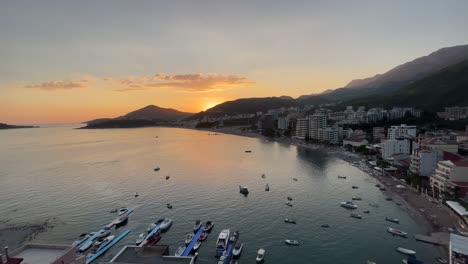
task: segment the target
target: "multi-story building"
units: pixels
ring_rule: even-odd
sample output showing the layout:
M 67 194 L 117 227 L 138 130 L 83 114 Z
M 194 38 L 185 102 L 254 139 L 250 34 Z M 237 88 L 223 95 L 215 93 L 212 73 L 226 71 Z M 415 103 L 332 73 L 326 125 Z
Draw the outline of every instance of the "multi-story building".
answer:
M 381 108 L 372 108 L 367 111 L 366 121 L 367 123 L 371 123 L 376 122 L 381 120 L 385 117 L 387 117 L 387 111 Z
M 405 124 L 401 124 L 400 126 L 391 126 L 388 130 L 388 134 L 387 138 L 390 139 L 397 139 L 402 137 L 409 136 L 416 137 L 416 126 L 409 126 Z
M 342 127 L 324 127 L 326 128 L 322 128 L 318 129 L 318 139 L 322 141 L 327 141 L 333 144 L 336 144 L 340 142 L 343 136 L 343 131 Z
M 295 137 L 299 139 L 305 139 L 309 132 L 309 119 L 307 118 L 298 118 L 296 122 L 296 133 Z
M 319 129 L 322 129 L 326 127 L 327 126 L 327 122 L 326 115 L 322 114 L 316 114 L 309 116 L 309 137 L 312 139 L 319 139 L 320 141 L 319 133 Z
M 278 125 L 278 129 L 283 130 L 287 130 L 289 127 L 289 117 L 287 116 L 285 117 L 280 117 L 278 118 L 278 122 L 277 127 Z
M 385 128 L 383 127 L 373 127 L 373 137 L 374 141 L 378 141 L 378 142 L 385 139 Z
M 444 193 L 448 193 L 455 196 L 459 198 L 465 198 L 468 193 L 468 158 L 463 160 L 455 161 L 448 161 L 444 160 L 437 163 L 436 169 L 432 177 L 430 177 L 430 184 L 435 196 L 439 198 L 444 198 Z
M 436 149 L 432 149 L 428 147 L 420 147 L 413 150 L 411 158 L 411 164 L 409 168 L 411 173 L 416 174 L 420 176 L 424 176 L 428 177 L 432 175 L 435 170 L 437 166 L 438 161 L 443 160 L 454 160 L 457 158 L 450 156 L 455 154 L 453 154 Z
M 385 159 L 389 159 L 395 154 L 408 154 L 408 155 L 412 153 L 412 150 L 418 147 L 418 143 L 411 139 L 391 139 L 383 141 L 382 146 L 382 157 Z

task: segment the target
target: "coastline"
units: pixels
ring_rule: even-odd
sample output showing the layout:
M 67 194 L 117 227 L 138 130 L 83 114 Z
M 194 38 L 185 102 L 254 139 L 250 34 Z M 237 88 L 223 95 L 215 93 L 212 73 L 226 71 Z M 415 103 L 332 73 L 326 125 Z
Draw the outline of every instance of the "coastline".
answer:
M 30 224 L 18 225 L 6 226 L 0 227 L 0 247 L 3 248 L 7 246 L 11 249 L 14 250 L 18 248 L 28 242 L 34 239 L 39 234 L 47 231 L 51 228 L 53 228 L 53 224 L 48 221 L 43 222 L 45 223 L 37 224 Z
M 455 225 L 459 230 L 463 230 L 459 223 L 459 218 L 447 207 L 427 197 L 402 181 L 397 179 L 392 176 L 383 176 L 378 172 L 366 164 L 365 156 L 345 151 L 342 146 L 329 146 L 318 144 L 312 144 L 303 142 L 289 138 L 269 138 L 254 132 L 247 132 L 240 130 L 244 127 L 228 127 L 230 128 L 210 129 L 194 129 L 214 133 L 227 134 L 260 139 L 282 143 L 309 149 L 326 151 L 329 155 L 342 160 L 357 168 L 371 177 L 386 188 L 384 194 L 393 199 L 393 202 L 399 203 L 402 208 L 418 223 L 420 223 L 425 235 L 429 236 L 432 234 L 439 235 L 442 233 L 448 234 L 448 228 L 453 228 Z M 449 250 L 448 245 L 433 245 L 447 258 Z M 404 188 L 397 188 L 396 185 L 404 186 Z

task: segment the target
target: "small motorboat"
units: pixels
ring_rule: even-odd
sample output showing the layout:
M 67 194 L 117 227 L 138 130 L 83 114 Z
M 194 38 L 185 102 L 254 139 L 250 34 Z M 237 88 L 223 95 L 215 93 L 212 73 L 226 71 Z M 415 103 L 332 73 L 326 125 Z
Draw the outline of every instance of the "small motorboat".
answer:
M 238 242 L 233 249 L 232 252 L 234 258 L 236 258 L 240 257 L 243 247 L 243 243 L 242 242 L 239 246 Z
M 370 210 L 367 210 L 363 211 L 363 213 L 368 214 L 370 213 Z
M 245 150 L 245 153 L 251 153 L 253 151 L 249 150 Z
M 128 214 L 125 214 L 120 216 L 115 220 L 114 221 L 114 222 L 116 229 L 127 224 L 129 216 Z
M 352 197 L 352 200 L 362 200 L 362 198 L 360 197 Z
M 239 236 L 239 231 L 236 231 L 232 233 L 229 239 L 230 242 L 236 242 L 238 240 Z
M 298 179 L 296 178 L 292 178 L 293 181 L 298 181 Z
M 240 193 L 244 194 L 248 194 L 249 193 L 248 188 L 244 186 L 243 188 L 240 184 L 239 186 L 239 189 Z
M 136 192 L 135 191 L 134 197 L 138 197 L 140 195 Z
M 160 232 L 158 232 L 154 234 L 146 240 L 145 245 L 146 246 L 150 246 L 157 243 L 161 238 Z
M 157 225 L 158 224 L 163 221 L 163 219 L 159 219 L 157 223 L 152 223 L 148 226 L 147 231 L 149 234 Z
M 385 220 L 391 222 L 399 224 L 399 219 L 395 218 L 390 218 L 386 217 Z
M 258 263 L 263 262 L 265 255 L 266 252 L 265 249 L 259 249 L 257 252 L 256 258 L 256 262 Z
M 170 175 L 167 175 L 165 178 L 167 181 L 170 177 Z
M 267 184 L 266 183 L 265 190 L 265 191 L 269 191 L 270 189 L 269 185 Z
M 389 227 L 388 226 L 387 231 L 390 233 L 394 235 L 400 236 L 402 237 L 406 237 L 407 233 L 395 228 Z
M 153 170 L 155 171 L 159 171 L 160 169 L 160 167 L 157 167 Z
M 126 208 L 122 208 L 118 210 L 118 215 L 122 215 L 128 212 L 128 209 Z
M 146 235 L 143 233 L 141 233 L 138 237 L 136 241 L 136 244 L 137 246 L 141 244 L 145 239 Z
M 375 187 L 379 187 L 378 188 L 382 186 L 380 184 L 376 184 Z
M 266 178 L 266 176 L 267 175 L 263 174 L 262 173 L 261 178 Z
M 108 213 L 117 213 L 118 211 L 118 209 L 113 209 Z
M 441 257 L 437 257 L 436 260 L 440 263 L 446 264 L 449 263 L 449 262 Z
M 208 238 L 208 233 L 204 231 L 200 234 L 200 235 L 198 240 L 202 241 L 206 240 L 207 236 Z
M 285 203 L 285 204 L 290 207 L 294 206 L 291 204 L 293 203 L 288 202 Z
M 285 243 L 288 245 L 296 246 L 300 245 L 300 242 L 297 240 L 285 240 Z
M 356 186 L 352 186 L 352 189 L 358 189 L 360 187 Z
M 292 198 L 288 196 L 287 199 L 288 201 L 292 201 L 293 199 Z
M 185 238 L 185 243 L 186 245 L 191 244 L 189 243 L 193 240 L 194 234 L 192 233 L 188 234 L 187 234 Z
M 230 235 L 230 230 L 228 229 L 223 229 L 220 233 L 217 240 L 216 245 L 216 249 L 220 251 L 225 251 L 227 247 L 229 241 Z
M 401 253 L 407 255 L 415 255 L 416 253 L 415 251 L 401 247 L 397 247 L 396 250 Z
M 330 226 L 327 224 L 322 224 L 321 227 L 325 228 L 329 228 Z
M 387 201 L 391 201 L 394 200 L 390 197 L 387 197 L 386 199 Z
M 214 226 L 214 222 L 211 221 L 207 221 L 203 226 L 203 231 L 206 232 L 210 232 Z
M 340 176 L 339 174 L 338 178 L 341 179 L 346 179 L 348 177 L 344 176 Z
M 168 218 L 166 218 L 161 222 L 160 226 L 160 230 L 163 231 L 167 230 L 172 224 L 172 219 Z
M 77 240 L 73 242 L 74 247 L 75 246 L 80 244 L 86 240 L 91 236 L 85 233 L 82 233 Z
M 101 229 L 101 230 L 97 232 L 96 237 L 96 239 L 102 238 L 106 237 L 110 235 L 110 231 L 106 228 L 107 229 Z
M 78 251 L 80 252 L 84 252 L 90 248 L 93 244 L 93 240 L 89 239 L 91 240 L 87 240 L 85 243 L 84 242 L 81 246 Z
M 351 215 L 350 213 L 350 217 L 358 219 L 362 219 L 362 216 L 361 215 L 352 213 Z
M 175 256 L 181 257 L 180 256 L 182 255 L 186 248 L 185 246 L 179 246 L 175 254 Z
M 193 247 L 193 250 L 196 251 L 198 250 L 202 243 L 202 242 L 198 240 L 199 241 L 196 241 Z
M 349 201 L 345 201 L 347 202 L 341 202 L 341 206 L 348 209 L 357 209 L 358 207 L 353 203 Z
M 291 219 L 286 218 L 284 221 L 286 223 L 296 224 L 296 221 Z
M 174 207 L 169 203 L 168 202 L 166 206 L 168 209 L 172 209 Z
M 198 230 L 203 224 L 200 220 L 196 220 L 194 225 L 193 226 L 193 231 L 195 232 L 199 231 Z
M 91 252 L 94 253 L 98 252 L 100 250 L 108 245 L 115 237 L 114 235 L 109 235 L 111 236 L 108 236 L 98 243 L 95 244 L 95 247 L 92 248 Z

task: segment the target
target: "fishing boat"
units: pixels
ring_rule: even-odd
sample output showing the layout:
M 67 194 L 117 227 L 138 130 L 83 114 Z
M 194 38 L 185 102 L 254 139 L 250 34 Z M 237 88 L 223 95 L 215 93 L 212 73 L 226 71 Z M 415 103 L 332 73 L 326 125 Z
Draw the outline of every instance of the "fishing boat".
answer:
M 288 201 L 292 201 L 293 199 L 292 198 L 288 196 L 287 199 Z
M 347 202 L 341 202 L 341 206 L 348 209 L 357 209 L 358 207 L 353 203 L 349 201 L 345 201 Z
M 202 226 L 202 222 L 200 220 L 196 220 L 194 225 L 193 226 L 193 231 L 196 232 L 197 232 L 200 227 Z
M 263 262 L 265 255 L 266 252 L 265 249 L 259 249 L 257 252 L 256 258 L 256 262 L 259 263 Z
M 321 227 L 325 228 L 329 228 L 330 226 L 327 224 L 322 224 Z
M 244 194 L 248 194 L 249 193 L 248 188 L 244 186 L 243 188 L 240 184 L 239 186 L 239 189 L 240 193 Z
M 198 240 L 199 241 L 196 241 L 193 247 L 193 250 L 196 251 L 198 250 L 201 245 L 202 242 Z
M 301 243 L 297 240 L 285 240 L 285 243 L 288 245 L 297 246 Z
M 203 231 L 206 232 L 210 232 L 214 226 L 214 222 L 211 221 L 207 221 L 203 226 Z
M 339 174 L 338 178 L 341 179 L 346 179 L 348 177 L 344 176 L 340 176 Z
M 408 249 L 400 247 L 397 247 L 396 250 L 401 253 L 407 255 L 415 255 L 416 253 L 415 251 Z
M 138 238 L 137 237 L 136 244 L 137 246 L 141 244 L 145 239 L 146 235 L 143 233 L 141 233 Z
M 172 224 L 172 219 L 168 218 L 166 218 L 161 222 L 160 226 L 160 230 L 163 231 L 167 230 Z
M 362 198 L 360 197 L 352 197 L 352 200 L 362 200 Z
M 265 190 L 265 191 L 269 191 L 270 189 L 269 185 L 267 184 L 266 183 Z
M 240 244 L 236 243 L 236 244 L 232 251 L 233 257 L 236 258 L 240 257 L 243 247 L 243 243 Z
M 352 189 L 358 189 L 360 187 L 356 186 L 352 186 Z
M 449 262 L 441 257 L 437 257 L 436 260 L 440 263 L 446 264 Z
M 395 218 L 391 218 L 385 217 L 385 220 L 391 222 L 399 224 L 399 219 Z
M 170 175 L 167 175 L 165 178 L 167 181 L 170 177 Z
M 159 171 L 160 169 L 160 167 L 157 167 L 153 170 L 155 171 Z
M 174 207 L 169 203 L 168 202 L 166 206 L 168 209 L 172 209 Z
M 284 218 L 284 222 L 287 223 L 296 224 L 296 221 L 291 219 L 286 218 L 285 220 Z
M 128 212 L 128 209 L 126 208 L 122 208 L 118 210 L 118 214 L 121 215 L 122 215 Z
M 192 233 L 188 234 L 187 234 L 185 238 L 185 243 L 186 245 L 191 244 L 189 243 L 193 240 L 194 234 Z
M 222 250 L 226 249 L 228 243 L 230 232 L 230 230 L 229 229 L 225 229 L 220 232 L 220 233 L 217 240 L 216 245 L 217 250 Z
M 285 204 L 290 207 L 294 206 L 291 204 L 293 203 L 288 202 L 285 203 Z
M 405 237 L 406 237 L 407 233 L 395 228 L 389 227 L 388 226 L 387 231 L 390 233 L 394 235 Z
M 204 231 L 200 234 L 200 235 L 198 240 L 201 241 L 207 240 L 205 239 L 208 237 L 208 233 Z
M 179 246 L 176 252 L 175 251 L 175 256 L 180 257 L 182 255 L 186 248 L 185 246 Z
M 362 212 L 368 214 L 371 212 L 369 210 L 365 210 L 365 211 Z
M 362 216 L 361 215 L 352 213 L 351 215 L 350 213 L 350 217 L 358 219 L 362 219 Z

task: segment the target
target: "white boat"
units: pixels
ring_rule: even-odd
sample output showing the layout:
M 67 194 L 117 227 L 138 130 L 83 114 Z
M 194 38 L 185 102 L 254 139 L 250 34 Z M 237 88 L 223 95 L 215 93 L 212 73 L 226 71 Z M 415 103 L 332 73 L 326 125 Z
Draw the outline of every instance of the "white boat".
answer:
M 353 203 L 349 201 L 345 201 L 347 202 L 341 202 L 341 206 L 345 208 L 352 209 L 357 209 L 358 207 Z
M 167 230 L 172 224 L 172 219 L 168 218 L 166 218 L 161 222 L 160 226 L 160 230 L 163 231 Z
M 194 245 L 193 250 L 196 251 L 198 250 L 201 245 L 202 242 L 201 241 L 197 241 Z
M 390 218 L 386 217 L 385 220 L 391 222 L 399 224 L 399 219 L 394 218 Z
M 192 233 L 188 234 L 187 234 L 185 238 L 185 243 L 186 245 L 190 244 L 190 243 L 192 240 L 194 236 L 194 234 Z
M 79 238 L 75 241 L 73 243 L 74 246 L 78 245 L 85 241 L 86 240 L 91 236 L 88 234 L 82 233 L 84 234 L 81 234 Z
M 97 239 L 106 237 L 110 235 L 110 231 L 106 229 L 101 229 L 101 230 L 97 232 L 96 240 Z
M 397 247 L 396 250 L 401 253 L 403 254 L 410 255 L 415 255 L 416 253 L 415 251 L 408 249 L 400 247 Z
M 236 242 L 239 237 L 239 231 L 236 231 L 232 233 L 229 239 L 230 242 Z
M 225 229 L 221 231 L 218 237 L 216 244 L 216 248 L 219 249 L 225 249 L 227 246 L 230 234 L 230 230 L 229 229 Z
M 232 251 L 232 255 L 233 253 L 234 258 L 236 258 L 240 256 L 243 248 L 243 243 L 239 244 L 241 245 L 238 244 L 237 243 Z
M 390 233 L 394 235 L 405 237 L 406 237 L 407 233 L 395 228 L 389 227 L 388 226 L 387 231 Z
M 361 215 L 352 213 L 351 215 L 350 213 L 350 217 L 358 219 L 362 219 L 362 216 Z
M 193 231 L 196 232 L 197 232 L 200 227 L 201 227 L 203 223 L 199 220 L 196 220 L 196 221 L 193 227 Z
M 145 238 L 145 234 L 143 233 L 141 233 L 138 238 L 137 237 L 136 244 L 137 246 L 141 244 L 144 240 Z
M 285 243 L 288 245 L 292 245 L 296 246 L 300 245 L 300 242 L 296 240 L 285 240 Z
M 115 237 L 114 235 L 109 235 L 111 236 L 108 236 L 98 243 L 95 244 L 96 247 L 91 250 L 92 253 L 96 253 L 97 252 L 109 244 Z
M 203 228 L 204 232 L 210 232 L 214 226 L 214 222 L 210 221 L 206 221 L 208 222 L 204 223 Z
M 151 223 L 147 229 L 147 232 L 149 233 L 158 225 L 155 223 Z M 161 221 L 162 223 L 162 220 Z
M 256 262 L 259 263 L 263 261 L 264 259 L 265 253 L 266 253 L 265 249 L 259 249 L 256 256 Z
M 248 188 L 244 186 L 244 187 L 240 185 L 239 184 L 239 189 L 240 193 L 244 194 L 248 194 L 249 193 Z
M 93 244 L 93 239 L 92 241 L 91 239 L 87 241 L 79 248 L 79 252 L 84 252 L 90 248 Z
M 360 197 L 352 197 L 352 200 L 362 200 L 362 198 Z
M 118 214 L 121 215 L 122 215 L 128 212 L 128 209 L 126 208 L 122 208 L 118 210 Z
M 179 246 L 175 254 L 175 256 L 181 257 L 180 256 L 182 255 L 186 248 L 185 246 Z
M 295 220 L 286 218 L 284 221 L 286 223 L 296 224 L 296 221 Z

